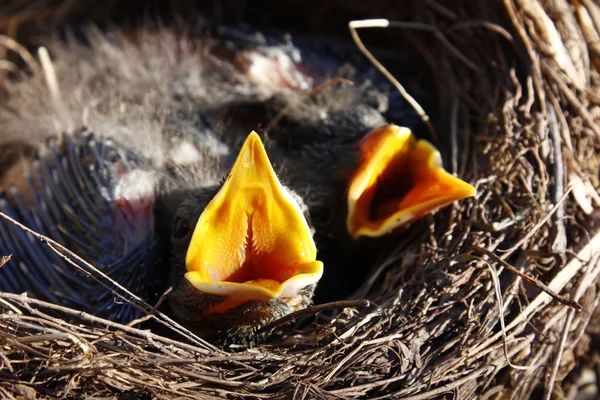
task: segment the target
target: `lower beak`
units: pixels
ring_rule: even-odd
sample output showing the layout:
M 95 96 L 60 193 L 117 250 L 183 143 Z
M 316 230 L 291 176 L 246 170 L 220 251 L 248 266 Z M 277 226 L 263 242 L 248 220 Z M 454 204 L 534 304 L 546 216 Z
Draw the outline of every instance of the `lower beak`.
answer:
M 408 128 L 391 125 L 387 125 L 371 131 L 360 143 L 361 164 L 351 179 L 347 196 L 348 205 L 347 228 L 351 236 L 355 238 L 362 236 L 378 237 L 455 201 L 473 196 L 476 190 L 473 186 L 453 176 L 444 170 L 440 153 L 427 141 L 416 139 Z
M 316 260 L 316 249 L 311 230 L 299 205 L 290 193 L 278 181 L 259 136 L 253 131 L 247 138 L 229 175 L 220 190 L 207 206 L 197 222 L 186 256 L 187 272 L 184 276 L 197 290 L 209 294 L 225 297 L 237 305 L 247 301 L 294 297 L 298 296 L 301 289 L 317 283 L 323 272 L 323 263 Z

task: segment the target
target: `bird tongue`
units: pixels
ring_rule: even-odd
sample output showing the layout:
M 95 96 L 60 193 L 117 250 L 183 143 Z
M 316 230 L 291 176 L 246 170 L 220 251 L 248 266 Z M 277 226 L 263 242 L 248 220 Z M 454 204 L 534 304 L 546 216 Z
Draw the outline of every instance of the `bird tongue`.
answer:
M 291 195 L 279 182 L 274 172 L 258 135 L 253 131 L 245 142 L 231 171 L 222 188 L 206 207 L 195 228 L 186 256 L 187 278 L 197 289 L 209 293 L 247 300 L 261 300 L 296 295 L 301 288 L 317 282 L 322 274 L 323 263 L 316 260 L 316 249 L 309 226 L 298 204 Z
M 370 132 L 360 143 L 361 162 L 350 181 L 348 196 L 348 205 L 347 228 L 352 237 L 367 236 L 377 237 L 405 224 L 415 220 L 443 206 L 475 194 L 474 187 L 446 172 L 443 168 L 440 153 L 430 144 L 423 140 L 416 140 L 409 129 L 387 124 Z

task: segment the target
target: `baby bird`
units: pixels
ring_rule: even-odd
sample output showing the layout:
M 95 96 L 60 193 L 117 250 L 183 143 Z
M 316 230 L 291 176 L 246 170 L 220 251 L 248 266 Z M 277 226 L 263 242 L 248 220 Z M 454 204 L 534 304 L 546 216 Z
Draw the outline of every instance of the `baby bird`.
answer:
M 316 249 L 301 198 L 280 184 L 257 134 L 251 134 L 240 150 L 239 145 L 246 117 L 235 113 L 237 104 L 260 104 L 312 84 L 312 77 L 275 67 L 276 74 L 293 76 L 282 81 L 263 78 L 272 70 L 270 49 L 259 47 L 235 54 L 233 59 L 218 52 L 222 43 L 207 43 L 167 30 L 158 32 L 140 31 L 134 39 L 114 33 L 108 38 L 93 30 L 89 34 L 90 45 L 51 43 L 53 62 L 44 66 L 45 76 L 24 76 L 6 89 L 10 96 L 0 103 L 1 211 L 67 247 L 134 294 L 150 302 L 166 290 L 164 276 L 170 276 L 173 290 L 169 300 L 173 314 L 190 327 L 207 335 L 216 333 L 242 339 L 276 318 L 310 304 L 314 287 L 324 268 L 316 258 Z M 17 292 L 89 312 L 127 324 L 143 312 L 106 279 L 77 270 L 70 262 L 8 221 L 0 221 L 0 252 L 14 256 L 0 271 L 0 289 Z M 266 68 L 264 72 L 236 61 L 241 56 Z M 192 225 L 205 230 L 190 237 Z
M 373 128 L 357 123 L 350 129 L 334 133 L 335 139 L 307 141 L 299 150 L 287 150 L 285 158 L 274 160 L 280 172 L 281 181 L 300 195 L 308 207 L 316 232 L 315 237 L 320 259 L 325 263 L 325 272 L 316 293 L 318 301 L 334 301 L 350 294 L 362 284 L 386 242 L 377 239 L 448 204 L 475 195 L 475 187 L 444 171 L 440 154 L 432 145 L 423 140 L 417 140 L 408 128 L 387 124 Z
M 350 180 L 347 196 L 347 230 L 354 239 L 363 236 L 378 237 L 455 201 L 475 195 L 475 187 L 453 176 L 444 170 L 439 151 L 426 141 L 416 139 L 409 129 L 393 125 L 385 125 L 371 132 L 359 142 L 361 161 Z
M 165 283 L 169 275 L 171 222 L 182 202 L 192 191 L 213 190 L 226 175 L 236 154 L 226 142 L 227 124 L 219 115 L 229 104 L 241 101 L 261 101 L 271 96 L 275 89 L 254 83 L 253 79 L 230 62 L 211 54 L 212 46 L 200 48 L 200 40 L 166 29 L 159 32 L 140 30 L 135 38 L 115 33 L 108 37 L 92 29 L 88 34 L 89 44 L 53 42 L 49 46 L 55 60 L 44 68 L 45 75 L 23 76 L 6 88 L 9 96 L 0 103 L 0 211 L 67 247 L 134 294 L 152 303 L 167 289 Z M 0 220 L 0 253 L 14 256 L 0 271 L 0 290 L 19 292 L 125 323 L 141 316 L 143 312 L 106 279 L 79 270 L 50 248 L 8 221 Z
M 407 128 L 387 124 L 388 97 L 369 82 L 349 88 L 339 84 L 312 97 L 304 95 L 332 75 L 330 66 L 307 65 L 302 52 L 290 43 L 247 42 L 200 39 L 166 29 L 156 32 L 141 30 L 133 38 L 115 33 L 108 38 L 93 30 L 89 34 L 89 45 L 52 43 L 53 62 L 43 68 L 47 75 L 26 77 L 7 88 L 9 99 L 0 103 L 0 210 L 69 248 L 139 297 L 153 302 L 163 292 L 168 275 L 170 312 L 181 322 L 202 335 L 221 342 L 252 342 L 258 330 L 279 317 L 310 305 L 316 284 L 336 295 L 345 275 L 361 276 L 355 270 L 339 270 L 365 247 L 351 245 L 360 236 L 378 237 L 445 204 L 474 194 L 473 187 L 443 171 L 439 152 L 425 141 L 417 141 Z M 0 253 L 15 255 L 0 271 L 0 289 L 21 292 L 126 323 L 141 315 L 141 310 L 114 292 L 109 282 L 75 271 L 68 261 L 6 221 L 0 221 Z M 270 127 L 261 137 L 251 129 Z
M 281 185 L 273 169 L 259 136 L 253 131 L 245 142 L 227 178 L 216 194 L 214 190 L 201 190 L 186 200 L 178 210 L 174 220 L 171 280 L 174 289 L 170 299 L 173 313 L 200 334 L 207 332 L 232 340 L 236 338 L 252 338 L 256 331 L 268 323 L 311 304 L 315 286 L 323 274 L 323 263 L 316 260 L 316 249 L 311 230 L 305 217 L 307 211 L 299 197 Z M 198 221 L 193 229 L 189 221 Z

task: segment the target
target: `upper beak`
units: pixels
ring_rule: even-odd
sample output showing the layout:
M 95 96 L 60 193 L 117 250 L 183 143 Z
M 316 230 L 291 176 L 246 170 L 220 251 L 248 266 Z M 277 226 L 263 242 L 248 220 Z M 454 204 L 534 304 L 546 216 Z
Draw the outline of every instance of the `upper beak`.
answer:
M 226 297 L 239 303 L 252 300 L 263 300 L 297 296 L 300 289 L 318 282 L 323 272 L 323 263 L 316 260 L 316 247 L 308 224 L 299 205 L 289 192 L 281 185 L 271 165 L 261 140 L 255 132 L 251 132 L 244 144 L 230 173 L 219 192 L 209 203 L 197 222 L 186 256 L 186 278 L 194 287 L 203 292 Z
M 347 198 L 348 204 L 347 229 L 354 238 L 365 236 L 377 237 L 389 232 L 398 227 L 415 220 L 433 211 L 454 201 L 473 196 L 476 192 L 473 186 L 453 176 L 444 170 L 440 153 L 429 142 L 422 140 L 416 140 L 409 129 L 393 125 L 387 125 L 371 131 L 360 143 L 361 164 L 351 179 Z

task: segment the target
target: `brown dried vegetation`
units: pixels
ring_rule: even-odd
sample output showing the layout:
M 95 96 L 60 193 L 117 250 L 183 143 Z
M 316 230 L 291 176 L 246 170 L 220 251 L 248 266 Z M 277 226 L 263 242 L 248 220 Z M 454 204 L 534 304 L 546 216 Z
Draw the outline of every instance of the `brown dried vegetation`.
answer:
M 59 308 L 18 295 L 0 293 L 0 392 L 3 398 L 111 396 L 121 393 L 161 398 L 377 398 L 529 398 L 532 394 L 561 397 L 572 388 L 567 376 L 590 341 L 586 328 L 599 301 L 600 237 L 596 226 L 599 184 L 597 149 L 600 144 L 600 7 L 591 0 L 553 0 L 455 1 L 415 0 L 398 7 L 381 1 L 375 6 L 359 1 L 303 4 L 298 19 L 305 21 L 310 10 L 316 27 L 339 10 L 337 18 L 381 15 L 404 22 L 395 28 L 366 33 L 372 43 L 411 55 L 423 63 L 436 111 L 437 144 L 445 149 L 450 170 L 477 187 L 476 198 L 456 204 L 394 236 L 395 243 L 384 253 L 364 289 L 368 301 L 351 301 L 305 310 L 300 316 L 321 313 L 314 324 L 298 332 L 283 320 L 275 325 L 267 342 L 250 349 L 219 349 L 179 329 L 186 340 L 173 340 L 147 331 L 103 321 L 73 310 L 61 310 L 64 320 L 48 315 Z M 19 30 L 41 21 L 57 24 L 69 15 L 85 19 L 87 13 L 71 1 L 13 1 L 0 8 L 0 47 L 19 53 L 24 67 L 37 65 L 19 44 Z M 90 7 L 101 20 L 118 2 L 92 1 Z M 272 19 L 301 3 L 272 1 Z M 0 61 L 0 72 L 17 68 L 10 57 Z M 407 85 L 407 91 L 418 94 L 425 89 Z M 343 310 L 332 318 L 327 309 Z M 173 327 L 162 315 L 153 316 Z

